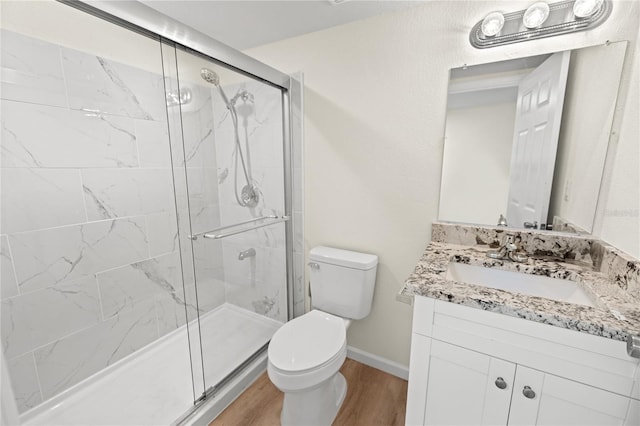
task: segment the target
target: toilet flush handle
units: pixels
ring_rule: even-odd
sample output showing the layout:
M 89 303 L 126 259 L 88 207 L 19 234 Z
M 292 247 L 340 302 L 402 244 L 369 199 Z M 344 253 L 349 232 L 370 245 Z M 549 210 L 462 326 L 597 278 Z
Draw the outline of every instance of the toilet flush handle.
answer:
M 313 269 L 317 270 L 320 269 L 320 265 L 317 263 L 313 262 L 309 262 L 308 265 L 313 271 Z

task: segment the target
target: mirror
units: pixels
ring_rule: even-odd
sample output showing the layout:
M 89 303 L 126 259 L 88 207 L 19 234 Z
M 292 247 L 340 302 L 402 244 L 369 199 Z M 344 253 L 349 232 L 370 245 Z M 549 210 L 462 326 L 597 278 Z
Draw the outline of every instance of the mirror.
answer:
M 438 220 L 496 226 L 501 215 L 510 220 L 507 226 L 516 228 L 533 227 L 563 231 L 592 232 L 593 225 L 627 43 L 624 41 L 570 51 L 452 69 L 450 75 Z M 547 71 L 554 60 L 559 68 Z M 537 77 L 546 73 L 553 76 L 548 79 Z M 534 118 L 527 114 L 536 108 Z M 539 118 L 543 109 L 546 118 Z M 563 57 L 567 63 L 559 64 Z

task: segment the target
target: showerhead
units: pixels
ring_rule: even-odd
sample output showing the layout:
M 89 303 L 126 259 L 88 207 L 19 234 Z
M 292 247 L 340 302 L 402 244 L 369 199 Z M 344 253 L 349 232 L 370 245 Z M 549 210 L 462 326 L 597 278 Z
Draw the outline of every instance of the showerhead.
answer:
M 220 85 L 220 81 L 219 77 L 217 73 L 207 68 L 201 68 L 200 74 L 203 79 L 207 82 L 212 84 L 216 86 L 225 104 L 230 111 L 234 114 L 233 107 L 230 103 L 224 91 Z
M 214 84 L 214 85 L 219 87 L 219 78 L 218 74 L 211 70 L 206 68 L 201 68 L 200 74 L 203 79 L 209 83 Z

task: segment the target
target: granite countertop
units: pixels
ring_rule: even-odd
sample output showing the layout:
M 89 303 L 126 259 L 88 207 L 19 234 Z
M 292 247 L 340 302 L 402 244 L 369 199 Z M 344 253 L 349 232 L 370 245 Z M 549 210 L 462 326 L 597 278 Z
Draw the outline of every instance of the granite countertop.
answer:
M 496 260 L 486 256 L 489 246 L 465 246 L 440 242 L 431 242 L 401 291 L 400 296 L 423 296 L 484 310 L 622 341 L 626 340 L 629 334 L 640 335 L 640 301 L 631 294 L 613 283 L 607 276 L 601 273 L 587 262 L 560 260 L 542 256 L 530 256 L 527 263 L 518 263 L 507 260 Z M 448 263 L 454 262 L 576 281 L 595 301 L 596 307 L 585 306 L 495 289 L 445 279 Z

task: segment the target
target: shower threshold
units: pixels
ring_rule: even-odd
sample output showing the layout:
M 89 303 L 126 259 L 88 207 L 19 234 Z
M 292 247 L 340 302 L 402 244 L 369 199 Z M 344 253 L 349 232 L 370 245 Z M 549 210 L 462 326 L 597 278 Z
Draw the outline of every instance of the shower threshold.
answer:
M 59 396 L 24 414 L 21 418 L 24 425 L 156 425 L 173 423 L 193 406 L 193 388 L 186 330 L 184 326 L 79 384 Z M 202 351 L 204 359 L 205 379 L 208 386 L 216 384 L 236 368 L 241 360 L 248 358 L 269 341 L 281 323 L 227 303 L 201 317 Z

